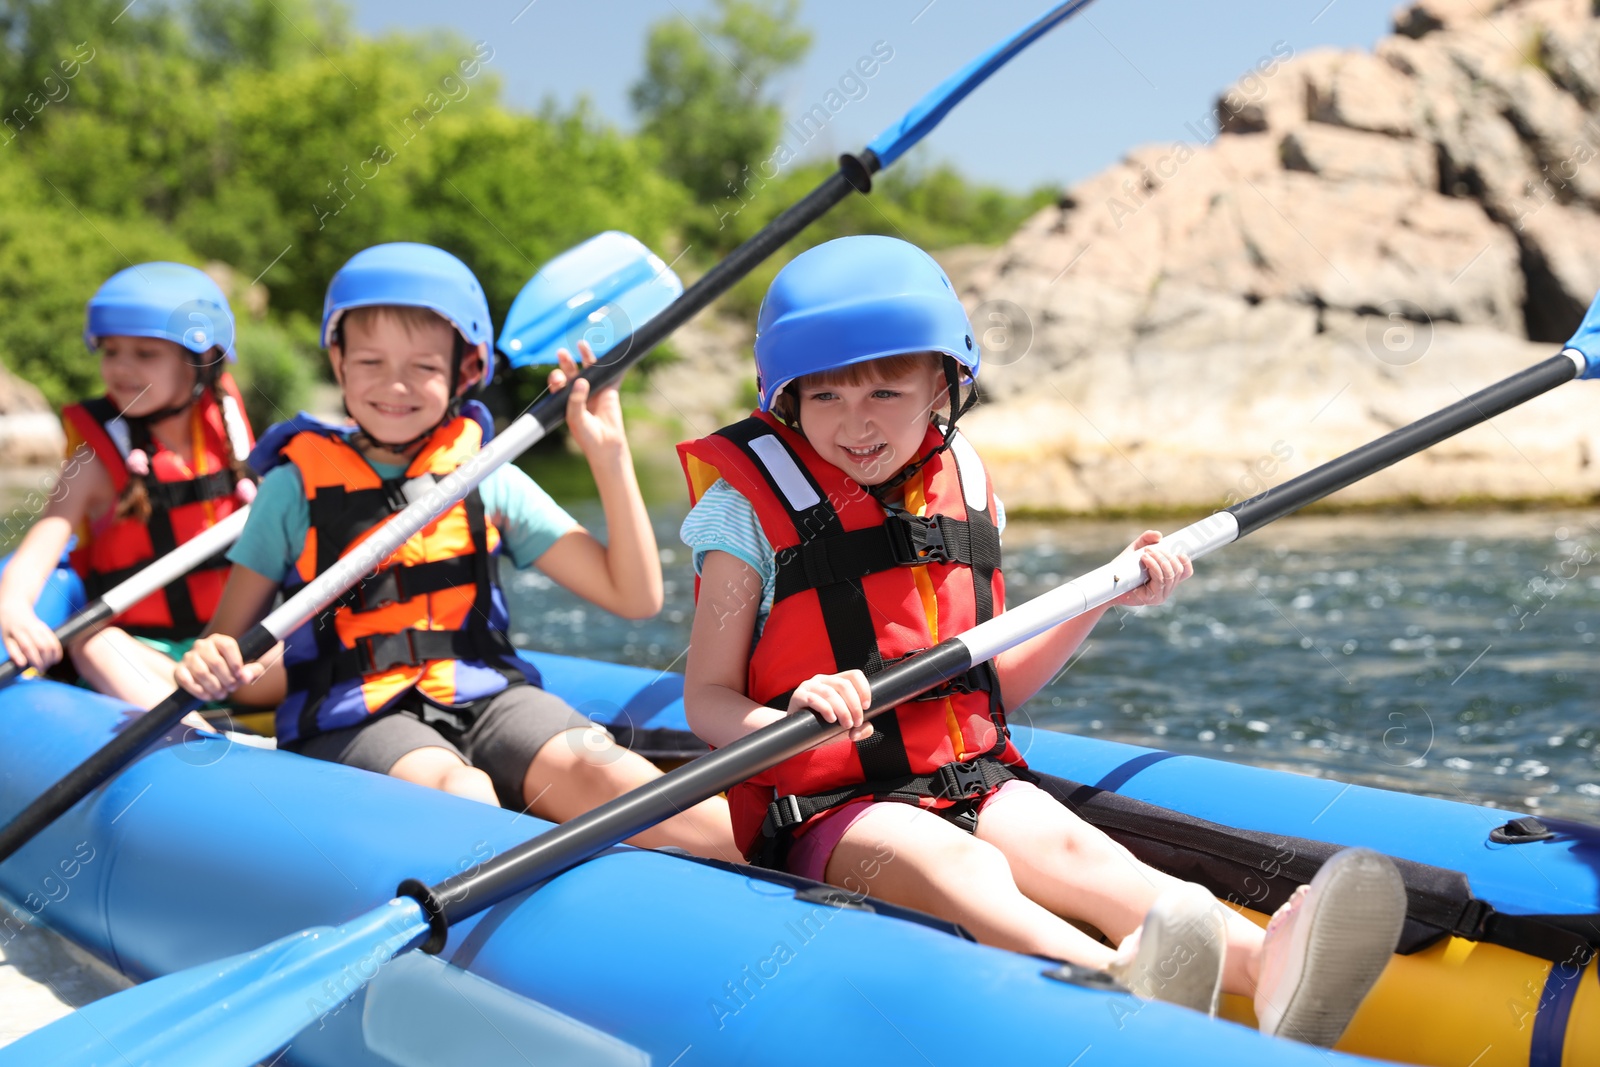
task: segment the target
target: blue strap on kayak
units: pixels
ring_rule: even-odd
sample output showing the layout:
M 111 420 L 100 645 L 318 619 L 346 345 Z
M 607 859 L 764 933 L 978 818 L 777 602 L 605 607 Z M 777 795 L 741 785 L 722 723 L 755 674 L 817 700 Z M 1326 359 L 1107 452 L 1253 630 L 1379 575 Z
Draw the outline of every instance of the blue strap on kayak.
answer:
M 1536 1006 L 1528 1059 L 1528 1067 L 1562 1067 L 1564 1060 L 1564 1048 L 1571 1012 L 1585 972 L 1584 966 L 1568 961 L 1556 963 L 1552 966 Z
M 1135 776 L 1152 765 L 1177 756 L 1178 753 L 1167 751 L 1151 751 L 1129 760 L 1110 771 L 1095 784 L 1095 788 L 1113 792 L 1117 791 Z

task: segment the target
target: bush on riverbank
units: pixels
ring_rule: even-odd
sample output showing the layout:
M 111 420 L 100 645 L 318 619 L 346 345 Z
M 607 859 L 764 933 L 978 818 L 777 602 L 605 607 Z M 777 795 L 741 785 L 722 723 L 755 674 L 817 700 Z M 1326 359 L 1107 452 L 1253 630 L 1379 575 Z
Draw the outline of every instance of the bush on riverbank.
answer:
M 497 321 L 527 277 L 548 257 L 605 228 L 626 229 L 670 257 L 687 247 L 680 269 L 693 277 L 815 183 L 829 164 L 796 162 L 726 225 L 717 226 L 721 176 L 771 148 L 782 114 L 765 91 L 751 92 L 699 36 L 668 19 L 650 33 L 646 78 L 636 90 L 643 132 L 632 136 L 603 125 L 581 104 L 571 111 L 514 112 L 502 104 L 494 48 L 443 34 L 361 37 L 339 5 L 315 0 L 190 0 L 182 4 L 125 7 L 125 0 L 0 0 L 0 290 L 9 312 L 0 322 L 0 359 L 59 404 L 99 391 L 96 361 L 81 345 L 82 305 L 99 281 L 129 263 L 155 258 L 229 264 L 240 279 L 256 279 L 271 293 L 270 308 L 239 308 L 241 347 L 258 419 L 295 410 L 322 364 L 314 329 L 327 279 L 353 252 L 379 241 L 409 239 L 439 244 L 461 255 L 482 278 Z M 934 246 L 1002 239 L 1038 200 L 970 186 L 951 169 L 888 178 L 874 205 L 847 203 L 809 238 L 864 231 L 901 232 Z M 712 35 L 771 77 L 796 64 L 810 43 L 790 1 L 712 0 Z M 536 375 L 523 375 L 498 402 L 509 408 L 537 395 Z M 728 306 L 750 314 L 769 271 L 741 287 Z M 702 164 L 686 170 L 672 152 L 692 139 Z

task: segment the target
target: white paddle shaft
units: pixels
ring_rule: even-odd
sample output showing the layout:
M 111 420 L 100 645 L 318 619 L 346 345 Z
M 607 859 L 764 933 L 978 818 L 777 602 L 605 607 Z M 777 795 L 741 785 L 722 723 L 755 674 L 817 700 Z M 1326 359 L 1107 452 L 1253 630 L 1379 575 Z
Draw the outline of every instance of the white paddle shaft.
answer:
M 113 616 L 120 614 L 158 590 L 163 589 L 188 573 L 201 563 L 232 545 L 240 536 L 250 511 L 248 504 L 235 511 L 226 518 L 183 544 L 180 548 L 153 562 L 128 579 L 109 590 L 101 598 Z
M 1127 553 L 1108 563 L 1027 602 L 1012 608 L 954 638 L 969 650 L 973 664 L 981 663 L 1051 628 L 1105 604 L 1147 581 L 1147 574 L 1135 554 Z M 1233 515 L 1227 512 L 1218 512 L 1161 539 L 1161 548 L 1197 559 L 1237 540 L 1239 527 Z

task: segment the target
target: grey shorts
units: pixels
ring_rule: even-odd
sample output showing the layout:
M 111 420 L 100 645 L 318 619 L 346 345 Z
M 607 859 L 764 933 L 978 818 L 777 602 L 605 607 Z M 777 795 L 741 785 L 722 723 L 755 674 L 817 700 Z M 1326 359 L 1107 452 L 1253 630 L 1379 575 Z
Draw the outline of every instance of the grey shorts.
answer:
M 489 776 L 503 807 L 521 811 L 528 807 L 521 788 L 529 766 L 542 747 L 563 732 L 597 725 L 558 698 L 531 684 L 517 684 L 464 708 L 441 707 L 413 691 L 401 699 L 395 708 L 359 725 L 315 735 L 290 747 L 302 755 L 385 774 L 408 753 L 427 747 L 443 748 Z

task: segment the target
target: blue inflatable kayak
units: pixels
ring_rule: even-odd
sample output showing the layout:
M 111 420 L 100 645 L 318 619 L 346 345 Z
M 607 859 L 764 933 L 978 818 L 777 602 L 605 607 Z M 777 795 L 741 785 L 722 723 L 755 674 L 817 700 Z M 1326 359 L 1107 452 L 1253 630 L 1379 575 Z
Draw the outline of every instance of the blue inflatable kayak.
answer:
M 530 1009 L 489 1036 L 438 1025 L 443 1049 L 511 1040 L 537 1062 L 767 1063 L 1036 1061 L 1062 1063 L 1328 1063 L 1327 1054 L 1086 983 L 1050 978 L 1051 962 L 980 946 L 946 923 L 780 874 L 621 847 L 456 927 L 441 959 L 392 970 L 441 1005 L 457 997 L 464 971 Z M 1585 946 L 1600 935 L 1600 830 L 1571 822 L 1509 823 L 1507 812 L 1019 727 L 1018 742 L 1049 788 L 1146 859 L 1262 916 L 1294 890 L 1337 845 L 1366 844 L 1400 859 L 1412 901 L 1403 945 L 1339 1047 L 1348 1052 L 1426 1064 L 1584 1064 L 1600 1059 L 1600 975 Z M 338 923 L 384 902 L 405 877 L 432 882 L 545 830 L 548 824 L 359 771 L 208 737 L 170 738 L 0 867 L 0 892 L 10 899 L 9 931 L 25 918 L 54 927 L 132 979 L 143 980 L 246 950 L 308 926 Z M 82 689 L 29 680 L 0 692 L 0 812 L 5 820 L 110 736 L 131 709 Z M 647 755 L 689 759 L 700 747 L 687 732 L 676 674 L 532 653 L 550 688 Z M 363 994 L 342 1009 L 317 1013 L 279 1063 L 384 1065 L 385 1029 L 398 1021 Z M 59 573 L 47 593 L 70 611 L 76 579 Z M 1225 1014 L 1248 1024 L 1249 1005 L 1231 997 Z

